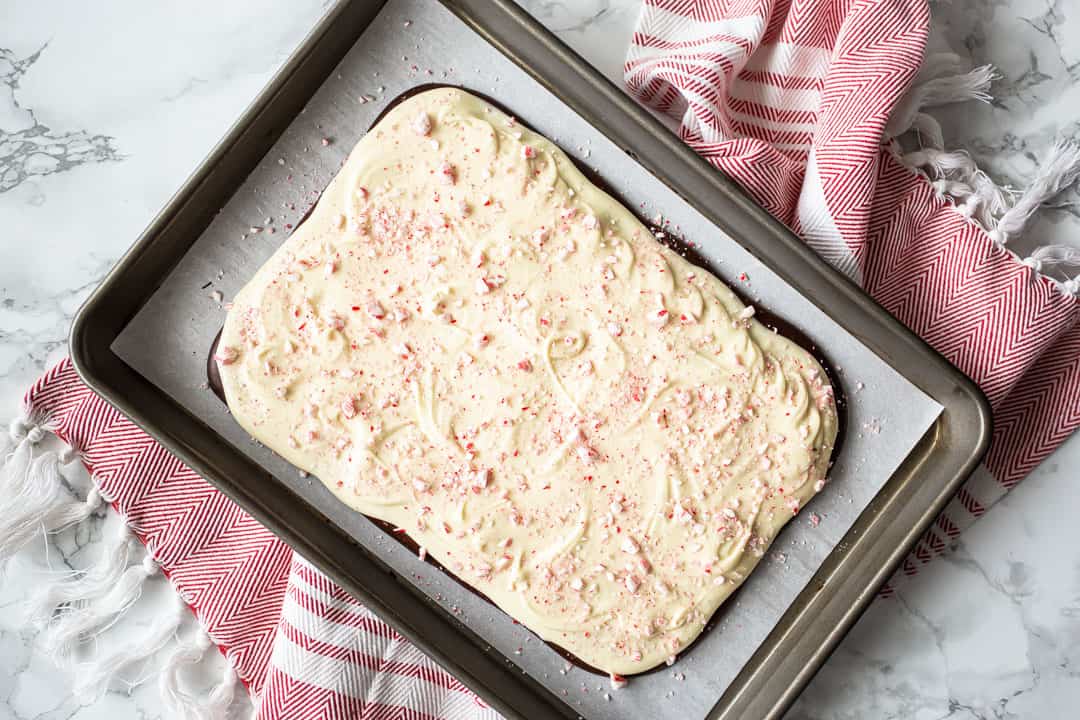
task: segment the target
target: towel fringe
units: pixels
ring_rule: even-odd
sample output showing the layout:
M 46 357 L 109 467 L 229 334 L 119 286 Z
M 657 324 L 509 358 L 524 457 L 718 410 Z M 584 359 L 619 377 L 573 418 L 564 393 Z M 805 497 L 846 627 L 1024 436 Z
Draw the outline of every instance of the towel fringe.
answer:
M 36 418 L 28 411 L 10 423 L 8 436 L 15 449 L 6 455 L 0 467 L 0 571 L 4 568 L 13 555 L 42 532 L 56 532 L 86 519 L 100 506 L 102 499 L 96 490 L 91 490 L 85 500 L 78 500 L 70 494 L 59 468 L 73 461 L 79 453 L 71 447 L 58 452 L 52 450 L 35 453 L 35 447 L 52 432 L 47 418 Z
M 45 635 L 45 648 L 61 666 L 74 664 L 79 648 L 85 643 L 91 641 L 112 627 L 141 596 L 147 579 L 157 574 L 159 570 L 158 564 L 148 554 L 141 562 L 127 567 L 121 574 L 115 585 L 99 598 L 84 606 L 73 608 L 53 619 Z
M 232 703 L 238 678 L 230 662 L 226 661 L 221 681 L 207 693 L 192 694 L 181 688 L 181 672 L 185 667 L 200 664 L 213 641 L 201 626 L 191 641 L 180 645 L 167 661 L 159 676 L 159 687 L 163 701 L 177 716 L 194 720 L 226 720 Z
M 885 132 L 888 137 L 897 137 L 910 129 L 923 109 L 973 100 L 988 102 L 991 98 L 988 91 L 996 72 L 988 65 L 981 66 L 967 72 L 957 73 L 955 68 L 963 61 L 957 56 L 948 53 L 929 56 L 911 88 L 894 110 L 886 126 Z M 932 126 L 937 126 L 937 135 L 940 136 L 940 127 L 931 118 Z
M 231 662 L 227 657 L 221 680 L 211 691 L 206 706 L 208 712 L 207 716 L 208 720 L 227 720 L 236 694 L 236 690 L 239 683 L 239 678 Z
M 1060 245 L 1046 245 L 1035 249 L 1029 257 L 1025 258 L 1022 262 L 1032 269 L 1034 273 L 1041 273 L 1048 269 L 1055 267 L 1080 267 L 1080 248 Z
M 191 641 L 178 643 L 176 648 L 167 659 L 158 677 L 158 684 L 163 702 L 179 717 L 203 720 L 205 715 L 197 711 L 195 698 L 181 688 L 181 671 L 187 666 L 196 665 L 202 661 L 206 652 L 210 645 L 210 638 L 200 627 Z
M 87 606 L 90 602 L 102 598 L 117 585 L 128 566 L 136 544 L 135 539 L 126 523 L 119 522 L 111 533 L 104 538 L 102 545 L 102 556 L 97 562 L 85 571 L 60 578 L 37 590 L 29 601 L 31 620 L 42 629 L 50 627 L 62 617 Z
M 973 158 L 965 151 L 946 151 L 940 124 L 923 109 L 972 100 L 987 102 L 991 99 L 988 88 L 997 75 L 989 64 L 965 71 L 965 61 L 953 52 L 928 55 L 912 87 L 896 108 L 886 127 L 886 136 L 893 152 L 902 164 L 926 177 L 938 198 L 951 199 L 954 209 L 980 226 L 998 249 L 1006 249 L 1009 241 L 1021 233 L 1034 212 L 1080 179 L 1080 143 L 1063 140 L 1056 142 L 1026 190 L 1020 192 L 997 184 L 978 168 Z M 1032 269 L 1033 278 L 1046 277 L 1062 291 L 1074 296 L 1080 295 L 1080 276 L 1060 278 L 1047 274 L 1051 270 L 1064 271 L 1080 267 L 1080 252 L 1067 245 L 1050 244 L 1038 248 L 1026 259 L 1012 253 L 1017 260 Z M 918 145 L 917 149 L 906 151 L 900 137 L 912 138 Z
M 186 606 L 178 595 L 174 595 L 174 600 L 166 618 L 155 619 L 149 630 L 138 640 L 112 652 L 100 653 L 91 661 L 79 663 L 75 666 L 73 690 L 76 696 L 86 703 L 100 699 L 120 672 L 134 664 L 148 660 L 172 642 L 186 614 Z M 145 681 L 146 677 L 125 683 L 130 687 L 136 687 Z
M 203 720 L 227 720 L 237 691 L 238 677 L 228 658 L 220 680 L 207 693 L 191 694 L 179 690 L 180 669 L 201 662 L 212 641 L 199 626 L 194 644 L 180 644 L 174 639 L 187 614 L 186 604 L 177 593 L 167 617 L 156 621 L 140 639 L 107 653 L 98 648 L 97 638 L 122 619 L 141 596 L 148 581 L 160 573 L 160 567 L 149 551 L 138 561 L 139 544 L 126 519 L 122 518 L 102 544 L 102 556 L 85 571 L 56 574 L 52 582 L 32 593 L 27 605 L 29 619 L 43 629 L 44 649 L 59 667 L 72 671 L 74 693 L 86 702 L 98 699 L 122 671 L 135 664 L 147 661 L 174 642 L 177 646 L 166 661 L 158 683 L 164 700 L 181 717 Z M 24 407 L 21 415 L 10 423 L 6 435 L 0 431 L 0 571 L 15 554 L 36 538 L 71 527 L 89 518 L 105 501 L 95 477 L 84 499 L 79 499 L 60 470 L 81 457 L 77 448 L 66 446 L 54 451 L 37 447 L 55 432 L 49 418 Z M 143 683 L 155 671 L 140 679 L 125 681 L 132 687 Z
M 1058 140 L 1040 165 L 1039 170 L 1027 189 L 1008 210 L 1003 213 L 990 233 L 995 243 L 1002 246 L 1006 244 L 1010 236 L 1019 234 L 1032 214 L 1041 206 L 1080 179 L 1080 145 L 1072 141 Z

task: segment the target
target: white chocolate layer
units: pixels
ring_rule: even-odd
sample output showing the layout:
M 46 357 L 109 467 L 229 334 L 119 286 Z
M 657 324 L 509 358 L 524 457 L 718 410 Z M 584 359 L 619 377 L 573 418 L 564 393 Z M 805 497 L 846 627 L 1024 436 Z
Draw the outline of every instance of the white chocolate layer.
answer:
M 538 635 L 569 650 L 587 664 L 612 673 L 640 673 L 677 654 L 696 638 L 714 611 L 748 575 L 783 525 L 821 488 L 837 433 L 835 401 L 822 369 L 806 350 L 761 325 L 722 282 L 661 245 L 631 213 L 588 181 L 556 146 L 465 91 L 445 88 L 422 92 L 396 106 L 360 141 L 309 217 L 238 294 L 226 321 L 217 357 L 228 403 L 237 421 L 257 439 L 321 480 L 349 507 L 401 527 L 433 557 Z

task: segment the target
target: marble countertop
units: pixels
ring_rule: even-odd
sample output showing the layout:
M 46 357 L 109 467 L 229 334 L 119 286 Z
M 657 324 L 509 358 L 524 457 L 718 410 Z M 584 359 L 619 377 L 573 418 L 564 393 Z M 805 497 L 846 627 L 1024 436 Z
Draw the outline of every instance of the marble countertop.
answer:
M 65 354 L 68 326 L 77 307 L 303 36 L 327 3 L 323 0 L 156 3 L 116 0 L 100 3 L 0 0 L 0 228 L 0 385 L 0 416 L 13 415 L 22 392 L 42 370 Z M 1075 436 L 959 539 L 958 543 L 891 600 L 875 602 L 789 714 L 796 719 L 895 718 L 1057 718 L 1074 713 L 1080 699 L 1080 525 L 1073 521 L 1080 513 L 1080 435 Z M 948 48 L 999 69 L 992 105 L 951 107 L 938 112 L 949 147 L 967 148 L 997 181 L 1023 186 L 1039 156 L 1057 136 L 1080 137 L 1080 9 L 1057 0 L 954 0 L 934 5 L 934 49 Z M 155 684 L 113 689 L 97 704 L 85 706 L 70 692 L 71 680 L 46 660 L 18 607 L 47 568 L 81 567 L 94 557 L 102 531 L 100 520 L 78 533 L 63 533 L 12 565 L 0 585 L 0 720 L 157 718 L 164 715 Z M 531 0 L 525 4 L 540 20 L 617 82 L 638 9 L 638 0 Z M 1031 242 L 1080 242 L 1080 195 L 1073 191 L 1039 216 L 1028 235 Z M 136 624 L 152 622 L 155 598 L 146 598 Z

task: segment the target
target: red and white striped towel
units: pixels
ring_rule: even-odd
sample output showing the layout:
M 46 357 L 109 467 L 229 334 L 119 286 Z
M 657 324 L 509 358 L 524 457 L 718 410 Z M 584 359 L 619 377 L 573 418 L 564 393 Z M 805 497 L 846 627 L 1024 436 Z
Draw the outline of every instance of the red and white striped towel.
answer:
M 993 406 L 996 427 L 990 455 L 903 566 L 911 575 L 1080 426 L 1080 311 L 1076 281 L 1056 282 L 1036 272 L 1063 257 L 1052 248 L 1021 262 L 1003 246 L 1037 202 L 1074 177 L 1080 162 L 1071 148 L 1012 210 L 999 192 L 976 183 L 973 164 L 943 150 L 922 105 L 942 101 L 945 91 L 978 97 L 987 76 L 919 77 L 928 27 L 926 0 L 647 0 L 625 66 L 629 91 L 642 102 L 673 119 L 683 139 L 862 286 L 889 310 L 979 383 Z M 498 716 L 448 675 L 80 383 L 66 361 L 43 376 L 27 395 L 27 417 L 11 427 L 17 446 L 13 462 L 29 466 L 32 445 L 49 429 L 76 448 L 100 487 L 179 592 L 255 699 L 261 718 L 493 718 Z M 63 511 L 53 508 L 34 521 L 51 528 L 79 516 L 78 503 L 67 503 Z M 891 137 L 911 127 L 918 129 L 924 147 L 904 155 Z M 9 471 L 6 483 L 32 483 L 30 471 L 22 480 Z

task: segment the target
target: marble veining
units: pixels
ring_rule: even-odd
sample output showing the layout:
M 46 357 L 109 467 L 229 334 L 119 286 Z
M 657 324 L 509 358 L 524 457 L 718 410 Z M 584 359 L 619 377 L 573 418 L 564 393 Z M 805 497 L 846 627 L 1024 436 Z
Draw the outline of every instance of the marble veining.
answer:
M 875 603 L 841 645 L 789 715 L 794 720 L 845 718 L 952 718 L 964 720 L 1010 718 L 1064 718 L 1080 698 L 1080 564 L 1074 551 L 1077 530 L 1061 519 L 1080 510 L 1080 493 L 1068 487 L 1068 455 L 1075 452 L 1075 441 L 1055 454 L 965 534 L 951 551 L 928 567 L 892 601 Z
M 0 194 L 9 191 L 28 179 L 65 171 L 85 163 L 114 161 L 122 159 L 112 137 L 84 131 L 57 131 L 42 123 L 36 116 L 32 108 L 20 106 L 16 95 L 20 78 L 28 72 L 46 49 L 46 45 L 27 57 L 19 58 L 9 49 L 0 48 L 0 82 L 4 87 L 3 110 L 8 116 L 0 133 L 0 166 L 4 171 L 0 178 Z
M 11 416 L 23 391 L 43 369 L 64 354 L 69 323 L 77 307 L 323 11 L 329 0 L 264 3 L 194 0 L 181 6 L 115 0 L 102 4 L 0 0 L 0 226 L 0 403 Z M 891 600 L 875 602 L 789 713 L 794 720 L 841 720 L 869 718 L 983 720 L 1068 717 L 1080 702 L 1080 529 L 1071 521 L 1080 511 L 1080 487 L 1074 482 L 1080 458 L 1080 438 L 1074 437 Z M 937 111 L 949 148 L 966 148 L 997 182 L 1021 189 L 1056 138 L 1080 136 L 1080 9 L 1065 0 L 952 0 L 933 3 L 932 49 L 958 51 L 974 64 L 991 63 L 999 69 L 991 104 L 950 106 Z M 0 586 L 0 720 L 149 719 L 165 716 L 155 682 L 138 684 L 154 667 L 131 668 L 98 703 L 86 706 L 70 692 L 70 680 L 41 653 L 39 637 L 23 613 L 24 601 L 48 574 L 84 567 L 97 557 L 110 518 L 103 514 L 81 529 L 43 540 L 10 567 Z M 616 82 L 638 11 L 638 0 L 529 0 L 525 8 Z M 1080 193 L 1072 189 L 1034 219 L 1020 252 L 1045 242 L 1080 243 Z M 156 583 L 140 601 L 135 615 L 101 642 L 121 642 L 146 629 L 167 597 L 167 587 Z

